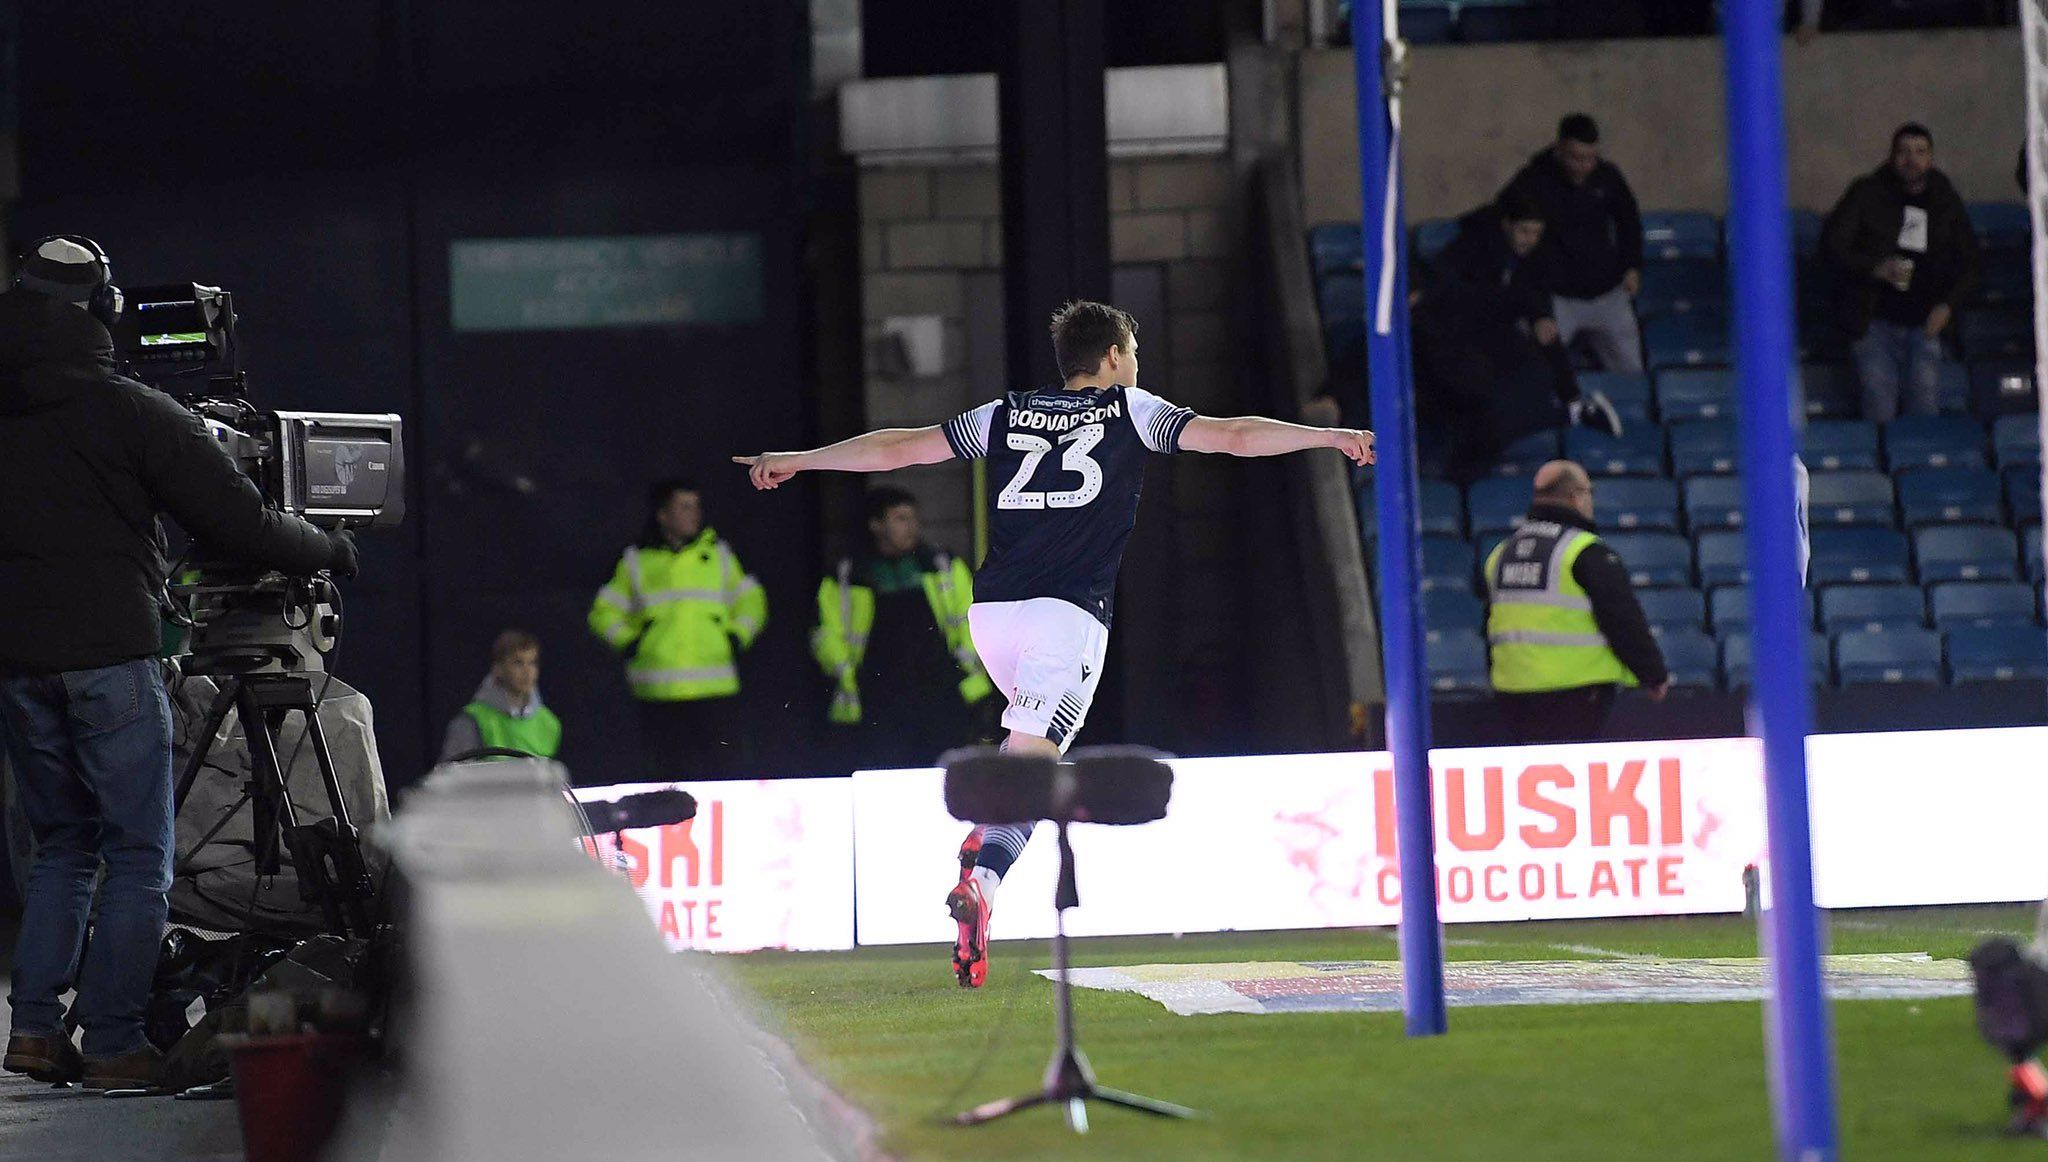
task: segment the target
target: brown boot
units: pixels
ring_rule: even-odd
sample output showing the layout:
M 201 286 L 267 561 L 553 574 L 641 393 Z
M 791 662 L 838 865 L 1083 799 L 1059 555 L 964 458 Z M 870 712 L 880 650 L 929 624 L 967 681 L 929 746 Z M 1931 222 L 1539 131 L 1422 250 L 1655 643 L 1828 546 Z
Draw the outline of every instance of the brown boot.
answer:
M 14 1034 L 9 1037 L 4 1059 L 4 1069 L 9 1072 L 22 1073 L 37 1081 L 54 1083 L 79 1081 L 83 1073 L 82 1060 L 78 1050 L 68 1037 L 62 1034 Z
M 113 1058 L 85 1058 L 83 1065 L 83 1083 L 86 1089 L 153 1089 L 159 1082 L 164 1061 L 162 1054 L 152 1045 L 146 1042 L 140 1048 Z

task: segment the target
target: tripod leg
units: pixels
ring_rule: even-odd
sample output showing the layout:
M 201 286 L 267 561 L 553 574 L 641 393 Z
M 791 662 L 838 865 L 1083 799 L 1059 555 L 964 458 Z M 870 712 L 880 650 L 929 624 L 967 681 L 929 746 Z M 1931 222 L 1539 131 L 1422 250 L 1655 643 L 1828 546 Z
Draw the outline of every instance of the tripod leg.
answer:
M 204 720 L 203 733 L 192 737 L 193 750 L 175 790 L 173 803 L 174 811 L 184 805 L 208 756 L 229 709 L 235 705 L 240 683 L 230 678 L 227 684 L 218 690 Z
M 1098 1087 L 1088 1096 L 1090 1100 L 1097 1100 L 1121 1107 L 1158 1116 L 1183 1119 L 1192 1119 L 1200 1116 L 1195 1110 L 1173 1103 L 1108 1088 Z
M 362 856 L 359 832 L 350 820 L 344 792 L 315 706 L 304 709 L 305 728 L 330 801 L 332 816 L 323 826 L 323 842 L 333 862 L 333 880 L 322 886 L 331 892 L 356 935 L 367 936 L 371 929 L 368 902 L 374 893 L 374 886 Z
M 245 682 L 239 699 L 245 736 L 251 759 L 253 792 L 252 799 L 259 856 L 258 871 L 274 875 L 279 869 L 276 846 L 280 837 L 291 848 L 295 873 L 301 884 L 301 896 L 308 896 L 309 884 L 316 890 L 326 879 L 324 863 L 305 843 L 276 747 L 277 731 L 283 712 L 265 708 L 254 690 Z M 331 891 L 321 891 L 318 896 L 329 928 L 346 935 L 344 919 Z M 267 866 L 261 853 L 269 851 Z

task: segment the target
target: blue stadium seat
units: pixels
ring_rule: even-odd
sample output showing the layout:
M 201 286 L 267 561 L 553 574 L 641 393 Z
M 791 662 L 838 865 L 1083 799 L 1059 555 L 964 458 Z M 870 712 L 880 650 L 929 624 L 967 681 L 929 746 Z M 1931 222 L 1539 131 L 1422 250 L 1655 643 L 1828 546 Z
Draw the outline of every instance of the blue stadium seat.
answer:
M 1450 589 L 1429 591 L 1422 594 L 1426 630 L 1430 634 L 1483 632 L 1484 614 L 1484 603 L 1472 592 Z
M 1849 630 L 1835 636 L 1835 662 L 1838 679 L 1843 685 L 1941 682 L 1943 653 L 1941 636 L 1924 629 L 1893 628 L 1880 631 Z
M 1473 591 L 1476 568 L 1472 545 L 1462 540 L 1441 536 L 1421 536 L 1420 588 L 1426 592 L 1441 589 Z
M 1402 0 L 1398 8 L 1398 27 L 1401 38 L 1412 44 L 1440 44 L 1452 41 L 1456 20 L 1451 4 L 1426 0 Z
M 2011 413 L 2033 413 L 2037 411 L 2039 397 L 2035 389 L 2032 359 L 2006 357 L 1980 360 L 1972 358 L 1968 369 L 1970 385 L 1970 410 L 1979 416 L 1988 417 Z
M 1799 386 L 1804 414 L 1810 419 L 1856 419 L 1861 413 L 1860 391 L 1852 369 L 1839 363 L 1810 362 L 1802 365 L 1799 372 Z
M 1666 315 L 1645 320 L 1643 326 L 1646 363 L 1652 371 L 1670 368 L 1698 366 L 1726 366 L 1732 359 L 1726 321 L 1718 316 L 1704 313 Z
M 1945 359 L 1937 365 L 1937 388 L 1938 408 L 1941 413 L 1964 414 L 1971 412 L 1971 382 L 1967 364 Z
M 1696 539 L 1696 547 L 1699 577 L 1702 584 L 1710 588 L 1747 585 L 1749 577 L 1744 539 L 1741 533 L 1733 531 L 1713 531 L 1699 534 Z
M 1670 430 L 1670 449 L 1673 474 L 1681 478 L 1704 474 L 1726 474 L 1736 471 L 1738 457 L 1735 427 L 1731 420 L 1711 420 L 1675 425 Z
M 1811 557 L 1808 585 L 1818 587 L 1832 584 L 1906 582 L 1912 580 L 1909 550 L 1904 534 L 1888 528 L 1860 527 L 1816 527 L 1811 531 Z
M 1705 624 L 1705 598 L 1699 590 L 1691 588 L 1648 588 L 1637 591 L 1636 596 L 1651 627 L 1671 627 L 1701 630 Z
M 2005 498 L 2015 526 L 2023 528 L 2030 524 L 2040 524 L 2043 518 L 2041 482 L 2041 470 L 2037 467 L 2013 467 L 2002 472 Z
M 1309 231 L 1308 241 L 1313 272 L 1318 278 L 1331 272 L 1362 272 L 1363 260 L 1361 228 L 1357 222 L 1320 224 Z
M 2041 464 L 2040 418 L 2037 414 L 2001 415 L 1993 421 L 1992 438 L 1995 461 L 1999 468 L 2004 469 L 2016 466 L 2037 466 Z
M 1718 529 L 1737 529 L 1741 527 L 1744 510 L 1741 478 L 1733 476 L 1695 476 L 1684 481 L 1684 505 L 1688 530 L 1694 533 Z
M 1968 203 L 1967 214 L 1981 246 L 1988 250 L 2026 250 L 2031 244 L 2031 225 L 2027 208 L 2023 203 L 2003 202 Z
M 1643 252 L 1646 260 L 1704 259 L 1718 262 L 1720 255 L 1721 230 L 1719 221 L 1713 214 L 1701 211 L 1648 211 L 1641 214 L 1644 239 Z
M 1325 325 L 1343 319 L 1356 319 L 1363 325 L 1365 298 L 1362 274 L 1354 270 L 1339 269 L 1323 273 L 1316 278 L 1316 285 L 1319 310 Z
M 1727 316 L 1726 275 L 1719 261 L 1709 258 L 1646 261 L 1641 271 L 1641 290 L 1634 301 L 1640 318 L 1649 318 L 1669 314 L 1699 312 Z
M 1566 429 L 1564 440 L 1565 456 L 1579 463 L 1593 476 L 1661 476 L 1664 471 L 1665 454 L 1663 429 L 1649 424 L 1626 426 L 1619 438 L 1583 426 Z
M 1472 531 L 1477 536 L 1489 533 L 1510 531 L 1519 525 L 1532 501 L 1531 481 L 1523 477 L 1490 477 L 1475 481 L 1467 491 L 1466 499 Z
M 1716 587 L 1709 593 L 1709 607 L 1713 630 L 1718 634 L 1747 630 L 1750 623 L 1749 595 L 1746 585 Z M 1802 590 L 1803 623 L 1809 627 L 1814 624 L 1815 600 L 1813 590 Z
M 1888 465 L 1894 473 L 1909 469 L 1935 467 L 1983 467 L 1986 463 L 1984 451 L 1985 433 L 1982 423 L 1968 416 L 1902 416 L 1885 425 L 1884 440 Z
M 1430 633 L 1424 643 L 1431 690 L 1435 693 L 1457 696 L 1483 695 L 1489 691 L 1490 685 L 1485 638 L 1476 631 Z
M 1810 258 L 1818 254 L 1824 223 L 1824 217 L 1816 211 L 1795 208 L 1791 210 L 1791 227 L 1796 257 L 1803 259 Z
M 1733 415 L 1737 390 L 1735 372 L 1726 368 L 1685 368 L 1660 371 L 1655 378 L 1658 412 L 1666 425 L 1690 421 L 1719 419 Z
M 2035 594 L 2029 585 L 2013 582 L 1957 582 L 1936 585 L 1929 591 L 1935 628 L 1944 630 L 1966 625 L 2033 625 L 2036 619 Z
M 1604 530 L 1653 530 L 1676 531 L 1679 526 L 1677 489 L 1671 481 L 1663 479 L 1620 477 L 1600 480 L 1595 483 L 1595 511 L 1597 524 Z
M 1420 531 L 1425 534 L 1436 534 L 1459 538 L 1465 536 L 1462 493 L 1455 484 L 1437 480 L 1424 480 L 1419 482 Z
M 1633 584 L 1639 587 L 1658 586 L 1689 586 L 1693 583 L 1691 547 L 1683 537 L 1668 532 L 1620 532 L 1603 536 L 1606 542 L 1621 558 L 1630 573 Z
M 1879 432 L 1876 424 L 1857 419 L 1822 419 L 1809 421 L 1801 436 L 1801 457 L 1811 472 L 1874 471 L 1879 467 Z
M 1493 474 L 1503 476 L 1532 476 L 1543 464 L 1560 456 L 1560 442 L 1556 429 L 1544 429 L 1524 437 L 1508 445 L 1493 466 Z
M 1717 649 L 1712 639 L 1695 627 L 1653 624 L 1652 628 L 1674 687 L 1692 689 L 1715 689 L 1718 685 Z
M 1720 634 L 1723 682 L 1730 691 L 1747 688 L 1754 671 L 1754 646 L 1752 636 L 1745 630 Z M 1807 659 L 1810 679 L 1813 685 L 1827 685 L 1830 673 L 1830 653 L 1827 638 L 1814 632 L 1809 638 Z
M 1423 263 L 1433 261 L 1455 240 L 1460 228 L 1457 220 L 1449 218 L 1428 219 L 1416 224 L 1411 231 L 1415 257 Z
M 1820 623 L 1823 630 L 1831 635 L 1855 628 L 1874 632 L 1895 628 L 1925 628 L 1927 621 L 1925 596 L 1918 586 L 1903 584 L 1852 585 L 1833 585 L 1821 591 L 1818 602 Z
M 1583 371 L 1577 376 L 1581 389 L 1586 392 L 1598 391 L 1608 398 L 1625 424 L 1648 422 L 1652 414 L 1652 396 L 1649 378 L 1643 373 L 1600 371 Z
M 1999 477 L 1988 469 L 1970 468 L 1939 468 L 1904 472 L 1897 477 L 1898 499 L 1905 526 L 1911 528 L 1924 525 L 1962 522 L 2003 523 L 2004 514 Z
M 1947 642 L 1951 681 L 1958 684 L 1975 681 L 2041 680 L 2048 677 L 2048 638 L 2038 632 L 2013 632 L 2010 626 L 1959 626 L 1948 631 Z
M 2025 250 L 1988 252 L 1981 256 L 1979 284 L 1975 296 L 1976 301 L 1986 305 L 2010 307 L 2024 306 L 2030 301 L 2032 293 L 2031 257 Z
M 1928 584 L 1960 580 L 2017 580 L 2020 576 L 2017 539 L 2007 529 L 1976 526 L 1944 526 L 1918 529 L 1914 534 L 1914 554 L 1922 582 Z
M 2037 523 L 2023 531 L 2023 561 L 2025 574 L 2038 584 L 2044 581 L 2044 569 L 2048 569 L 2048 565 L 2044 565 L 2043 552 L 2043 525 Z
M 1891 478 L 1876 472 L 1811 472 L 1809 478 L 1809 525 L 1815 528 L 1833 525 L 1877 525 L 1889 528 L 1894 525 L 1894 486 Z
M 1971 360 L 2003 356 L 2019 356 L 2029 354 L 2033 347 L 2033 332 L 2030 312 L 2019 308 L 1986 307 L 1962 309 L 1958 322 L 1958 335 L 1964 354 Z

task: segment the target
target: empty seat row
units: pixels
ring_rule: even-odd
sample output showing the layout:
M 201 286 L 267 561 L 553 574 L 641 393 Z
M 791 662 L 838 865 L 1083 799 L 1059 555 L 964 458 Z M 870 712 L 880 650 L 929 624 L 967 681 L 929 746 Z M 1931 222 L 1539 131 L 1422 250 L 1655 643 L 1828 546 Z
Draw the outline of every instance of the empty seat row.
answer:
M 2037 632 L 2013 633 L 2007 626 L 1961 626 L 1939 633 L 1925 629 L 1847 630 L 1831 636 L 1812 634 L 1807 649 L 1808 678 L 1816 685 L 1925 684 L 2048 679 L 2048 637 Z M 1660 648 L 1676 688 L 1740 690 L 1753 683 L 1757 648 L 1750 634 L 1732 631 L 1717 640 L 1695 629 L 1667 628 L 1658 634 Z M 1489 690 L 1485 639 L 1475 631 L 1432 630 L 1425 645 L 1432 689 L 1448 695 L 1479 695 Z
M 1810 585 L 1909 583 L 1935 584 L 1951 581 L 2041 581 L 2041 527 L 2029 527 L 2023 540 L 2004 528 L 1963 525 L 1922 528 L 1908 536 L 1893 529 L 1872 527 L 1815 527 L 1811 533 Z M 1705 532 L 1691 539 L 1669 531 L 1606 533 L 1604 540 L 1619 554 L 1637 588 L 1742 585 L 1750 581 L 1744 536 L 1736 531 Z M 1421 537 L 1420 584 L 1424 590 L 1450 589 L 1477 592 L 1481 562 L 1506 535 L 1486 535 L 1476 544 L 1441 534 Z
M 1723 253 L 1722 223 L 1709 211 L 1653 210 L 1642 212 L 1646 268 L 1668 262 L 1711 262 L 1718 265 Z M 1987 270 L 1999 260 L 2017 255 L 2023 258 L 2032 242 L 2028 208 L 2019 202 L 1970 203 L 1966 209 L 1984 250 Z M 1405 1 L 1401 6 L 1403 37 L 1415 43 L 1425 43 L 1434 27 L 1430 20 L 1465 17 L 1487 26 L 1504 5 L 1475 0 L 1454 4 L 1440 0 Z M 1363 239 L 1357 222 L 1336 222 L 1311 228 L 1309 244 L 1316 271 L 1360 268 Z M 1456 235 L 1455 219 L 1426 219 L 1412 226 L 1411 240 L 1415 256 L 1424 260 L 1434 257 Z M 1818 212 L 1792 208 L 1790 222 L 1795 253 L 1802 258 L 1818 254 L 1824 218 Z M 1504 7 L 1536 7 L 1524 2 Z
M 2039 627 L 2043 620 L 2041 589 L 2011 582 L 1956 582 L 1939 584 L 1927 590 L 1903 584 L 1829 586 L 1818 594 L 1805 590 L 1803 624 L 1833 633 L 1851 629 L 1927 628 L 1946 629 L 1965 626 Z M 1744 631 L 1750 626 L 1749 590 L 1742 586 L 1722 586 L 1707 592 L 1688 587 L 1642 589 L 1636 593 L 1646 619 L 1655 630 Z M 1425 625 L 1432 631 L 1483 630 L 1484 602 L 1475 592 L 1439 588 L 1423 594 Z

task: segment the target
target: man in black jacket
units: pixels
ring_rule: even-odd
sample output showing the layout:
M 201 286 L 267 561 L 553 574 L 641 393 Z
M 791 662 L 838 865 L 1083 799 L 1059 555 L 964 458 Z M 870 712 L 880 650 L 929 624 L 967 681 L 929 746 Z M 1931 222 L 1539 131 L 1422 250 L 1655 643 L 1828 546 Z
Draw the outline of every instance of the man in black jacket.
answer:
M 157 514 L 167 512 L 208 549 L 290 573 L 354 573 L 354 542 L 272 509 L 195 416 L 165 395 L 118 375 L 108 326 L 119 306 L 102 253 L 70 239 L 49 239 L 30 253 L 12 291 L 0 295 L 0 719 L 23 808 L 39 846 L 28 884 L 10 997 L 12 1028 L 3 1067 L 42 1080 L 81 1080 L 94 1089 L 152 1085 L 162 1060 L 145 1039 L 143 1021 L 167 910 L 173 838 L 170 712 L 158 660 L 165 545 Z M 84 1058 L 64 1030 L 60 993 L 76 985 Z M 80 963 L 96 875 L 103 859 L 107 869 L 88 951 Z
M 1546 227 L 1540 208 L 1529 197 L 1510 190 L 1499 202 L 1465 214 L 1453 242 L 1421 272 L 1411 301 L 1418 401 L 1426 421 L 1443 428 L 1451 438 L 1454 475 L 1468 479 L 1484 473 L 1507 445 L 1538 430 L 1580 421 L 1618 435 L 1621 422 L 1601 392 L 1582 392 L 1553 315 L 1550 272 L 1540 246 Z
M 1538 205 L 1546 224 L 1543 250 L 1554 279 L 1554 315 L 1560 339 L 1568 346 L 1584 333 L 1603 369 L 1636 372 L 1643 369 L 1641 341 L 1633 300 L 1640 287 L 1643 241 L 1641 220 L 1635 196 L 1618 168 L 1600 157 L 1598 124 L 1587 114 L 1574 113 L 1560 120 L 1557 140 L 1532 158 L 1501 191 L 1524 194 Z
M 1979 262 L 1978 244 L 1961 196 L 1947 176 L 1933 166 L 1932 136 L 1924 126 L 1910 122 L 1894 132 L 1889 161 L 1853 182 L 1830 213 L 1823 229 L 1822 247 L 1838 281 L 1837 319 L 1850 340 L 1860 383 L 1864 418 L 1886 423 L 1903 409 L 1907 414 L 1930 415 L 1939 413 L 1939 367 L 1942 357 L 1941 333 L 1949 326 L 1955 307 L 1976 287 Z
M 1487 628 L 1495 702 L 1515 743 L 1581 742 L 1599 738 L 1620 687 L 1641 685 L 1654 701 L 1662 701 L 1669 689 L 1669 673 L 1620 557 L 1595 534 L 1593 485 L 1582 467 L 1568 460 L 1544 464 L 1533 480 L 1533 501 L 1525 522 L 1486 560 Z

